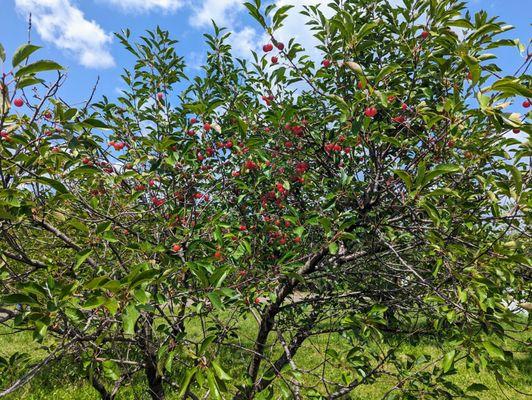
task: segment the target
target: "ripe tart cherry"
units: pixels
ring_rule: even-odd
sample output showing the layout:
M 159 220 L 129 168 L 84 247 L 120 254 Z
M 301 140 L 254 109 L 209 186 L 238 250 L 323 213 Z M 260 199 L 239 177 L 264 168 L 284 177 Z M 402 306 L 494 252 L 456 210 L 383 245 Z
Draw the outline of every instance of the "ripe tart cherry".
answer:
M 364 114 L 366 116 L 370 118 L 376 117 L 377 111 L 376 107 L 369 107 L 365 109 Z
M 172 247 L 172 251 L 176 253 L 180 251 L 181 249 L 181 245 L 178 244 L 174 244 Z

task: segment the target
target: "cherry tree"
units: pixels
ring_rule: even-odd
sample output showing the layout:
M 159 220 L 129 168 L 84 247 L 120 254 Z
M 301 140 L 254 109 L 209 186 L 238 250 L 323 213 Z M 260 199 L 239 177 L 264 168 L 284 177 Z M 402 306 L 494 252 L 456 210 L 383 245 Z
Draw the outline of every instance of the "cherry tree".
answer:
M 48 60 L 28 61 L 39 47 L 25 44 L 13 55 L 11 71 L 1 81 L 0 211 L 2 236 L 1 321 L 14 333 L 29 329 L 48 352 L 47 358 L 5 381 L 3 396 L 19 388 L 53 361 L 70 360 L 106 400 L 144 374 L 147 395 L 160 400 L 170 393 L 182 398 L 341 398 L 369 383 L 387 384 L 383 399 L 474 396 L 484 386 L 458 387 L 449 380 L 458 362 L 489 370 L 504 384 L 506 369 L 512 368 L 511 333 L 528 327 L 509 306 L 528 302 L 530 262 L 527 252 L 530 192 L 530 145 L 522 136 L 531 133 L 527 113 L 531 97 L 528 55 L 512 76 L 503 76 L 492 48 L 516 46 L 516 58 L 525 50 L 521 42 L 498 38 L 511 28 L 483 11 L 471 16 L 463 3 L 452 0 L 405 0 L 398 7 L 384 0 L 330 1 L 331 17 L 319 6 L 305 6 L 302 16 L 318 41 L 323 58 L 315 61 L 297 41 L 277 35 L 292 7 L 264 6 L 257 0 L 245 5 L 270 40 L 245 60 L 232 57 L 228 31 L 215 25 L 212 34 L 206 34 L 207 60 L 199 76 L 185 76 L 185 64 L 168 32 L 158 28 L 135 40 L 128 29 L 116 36 L 137 61 L 121 74 L 126 88 L 117 99 L 91 97 L 82 107 L 72 108 L 57 95 L 64 79 L 62 66 Z M 430 337 L 441 346 L 438 354 L 408 354 L 403 344 Z M 55 70 L 58 78 L 48 83 L 40 75 Z

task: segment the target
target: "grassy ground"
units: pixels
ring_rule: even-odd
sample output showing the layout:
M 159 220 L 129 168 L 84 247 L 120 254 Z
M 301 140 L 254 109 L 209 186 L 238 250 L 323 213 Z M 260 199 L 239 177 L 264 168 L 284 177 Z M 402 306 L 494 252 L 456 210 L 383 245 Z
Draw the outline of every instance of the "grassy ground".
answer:
M 37 400 L 46 399 L 61 400 L 80 399 L 99 399 L 98 394 L 85 380 L 80 379 L 76 367 L 63 360 L 60 364 L 49 367 L 27 385 L 7 398 L 11 400 L 18 399 Z M 493 376 L 484 371 L 479 374 L 466 368 L 463 362 L 457 365 L 457 373 L 450 379 L 457 385 L 464 388 L 476 382 L 486 385 L 490 390 L 478 394 L 479 398 L 486 400 L 503 400 L 507 398 L 514 400 L 524 400 L 532 397 L 520 394 L 506 387 L 501 389 Z M 45 353 L 31 340 L 31 334 L 21 333 L 14 335 L 6 335 L 7 330 L 0 328 L 0 355 L 5 357 L 17 352 L 29 353 L 34 360 L 40 360 Z M 508 378 L 510 383 L 521 392 L 532 393 L 532 356 L 523 345 L 514 345 L 516 367 Z M 336 350 L 340 351 L 345 349 L 345 344 L 336 336 L 331 336 L 330 342 L 326 336 L 318 336 L 308 341 L 295 358 L 296 364 L 308 369 L 319 364 L 320 359 L 315 350 L 323 351 L 327 345 Z M 383 377 L 374 384 L 363 386 L 353 391 L 348 399 L 357 400 L 366 400 L 379 399 L 393 385 L 391 379 Z M 435 356 L 442 353 L 436 343 L 423 338 L 417 343 L 404 344 L 400 351 L 405 353 L 418 354 L 429 351 Z M 143 379 L 140 375 L 137 383 L 120 391 L 118 399 L 147 399 Z M 228 350 L 221 356 L 231 361 L 228 365 L 232 365 L 230 373 L 233 377 L 241 376 L 245 360 L 240 354 Z M 251 334 L 245 335 L 254 331 L 255 322 L 251 319 L 241 321 L 240 330 L 244 337 L 249 336 L 245 345 L 251 343 Z M 339 366 L 328 371 L 328 378 L 338 380 L 344 369 Z M 199 335 L 199 328 L 190 325 L 189 329 Z M 529 340 L 527 333 L 519 336 L 524 341 Z M 315 384 L 310 379 L 305 384 Z M 177 398 L 169 394 L 168 399 Z

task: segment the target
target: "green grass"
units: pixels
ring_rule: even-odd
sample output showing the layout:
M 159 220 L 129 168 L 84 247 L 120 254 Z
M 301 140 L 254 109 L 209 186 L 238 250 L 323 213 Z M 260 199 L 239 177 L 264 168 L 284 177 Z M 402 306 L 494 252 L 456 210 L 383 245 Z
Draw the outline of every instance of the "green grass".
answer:
M 98 393 L 84 379 L 80 378 L 79 369 L 64 359 L 59 363 L 46 368 L 32 382 L 6 398 L 10 400 L 19 399 L 38 400 L 45 399 L 63 400 L 78 399 L 99 399 Z M 457 372 L 449 379 L 461 388 L 465 388 L 473 383 L 482 383 L 490 389 L 477 395 L 483 400 L 498 400 L 508 398 L 514 400 L 525 400 L 531 397 L 516 392 L 507 387 L 501 389 L 493 376 L 486 372 L 475 373 L 474 369 L 467 369 L 463 361 L 457 364 Z M 316 350 L 322 352 L 327 346 L 340 352 L 347 349 L 347 344 L 335 333 L 328 339 L 326 335 L 310 338 L 294 359 L 297 365 L 309 369 L 319 364 L 321 359 Z M 38 344 L 32 341 L 31 334 L 26 332 L 8 335 L 6 328 L 0 328 L 0 356 L 7 357 L 18 351 L 28 353 L 33 360 L 41 360 L 45 353 Z M 521 392 L 532 393 L 532 357 L 524 345 L 513 344 L 515 368 L 507 378 L 510 383 Z M 355 400 L 366 400 L 379 399 L 393 384 L 392 378 L 384 376 L 372 384 L 359 387 L 345 398 Z M 429 352 L 436 356 L 442 351 L 435 341 L 423 338 L 416 343 L 402 344 L 401 353 L 418 355 Z M 236 378 L 242 375 L 246 361 L 243 353 L 226 348 L 220 356 L 227 362 L 223 365 L 230 365 L 229 373 Z M 143 377 L 140 373 L 135 382 L 119 391 L 118 399 L 147 399 Z M 251 317 L 240 321 L 238 329 L 243 338 L 241 344 L 248 347 L 251 343 L 257 324 Z M 343 372 L 348 370 L 338 362 L 335 368 L 328 368 L 326 376 L 332 380 L 339 380 Z M 192 337 L 201 338 L 200 324 L 192 324 L 186 327 Z M 318 379 L 305 378 L 304 383 L 310 386 L 315 385 L 320 388 Z M 529 340 L 527 333 L 518 335 L 523 342 Z M 272 352 L 278 354 L 281 349 L 273 347 Z M 177 399 L 175 395 L 169 394 L 168 399 Z

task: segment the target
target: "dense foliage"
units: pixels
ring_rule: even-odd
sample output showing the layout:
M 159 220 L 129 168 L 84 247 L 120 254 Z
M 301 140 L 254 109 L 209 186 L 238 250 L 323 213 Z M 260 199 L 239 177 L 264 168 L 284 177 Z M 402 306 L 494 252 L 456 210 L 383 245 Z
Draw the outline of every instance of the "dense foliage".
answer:
M 116 101 L 107 98 L 73 109 L 56 94 L 64 79 L 62 67 L 51 61 L 27 61 L 39 47 L 25 44 L 13 55 L 11 72 L 1 77 L 0 226 L 2 232 L 0 278 L 0 321 L 14 332 L 30 329 L 50 354 L 44 361 L 0 378 L 8 394 L 27 382 L 47 364 L 66 358 L 77 364 L 104 399 L 111 399 L 140 374 L 145 374 L 147 393 L 156 400 L 171 392 L 183 398 L 340 398 L 384 375 L 393 378 L 386 399 L 475 397 L 483 385 L 460 388 L 448 381 L 458 361 L 465 360 L 470 368 L 490 370 L 502 384 L 513 357 L 506 344 L 514 331 L 529 328 L 516 309 L 529 298 L 530 145 L 527 112 L 531 97 L 528 55 L 514 76 L 502 76 L 491 49 L 509 45 L 525 52 L 523 44 L 498 37 L 511 28 L 481 11 L 473 16 L 456 0 L 404 0 L 400 7 L 383 0 L 332 0 L 326 17 L 322 7 L 308 6 L 303 16 L 319 41 L 324 60 L 314 61 L 298 43 L 276 35 L 291 7 L 262 7 L 258 0 L 245 5 L 270 38 L 262 54 L 252 54 L 248 60 L 233 58 L 228 40 L 230 33 L 217 27 L 205 38 L 210 50 L 201 74 L 193 79 L 184 75 L 185 65 L 168 33 L 157 29 L 134 41 L 128 30 L 117 36 L 137 62 L 121 76 L 127 88 Z M 294 361 L 298 351 L 313 337 L 334 335 L 343 348 L 325 349 L 317 366 Z M 402 354 L 400 344 L 427 336 L 437 338 L 443 348 L 442 354 Z M 48 83 L 40 78 L 43 71 L 57 70 L 57 79 Z M 257 320 L 253 331 L 239 329 L 244 319 Z M 0 360 L 7 372 L 13 360 Z M 341 378 L 329 372 L 342 367 Z

